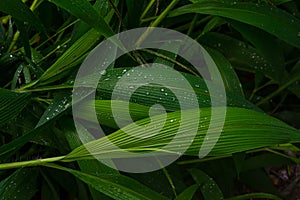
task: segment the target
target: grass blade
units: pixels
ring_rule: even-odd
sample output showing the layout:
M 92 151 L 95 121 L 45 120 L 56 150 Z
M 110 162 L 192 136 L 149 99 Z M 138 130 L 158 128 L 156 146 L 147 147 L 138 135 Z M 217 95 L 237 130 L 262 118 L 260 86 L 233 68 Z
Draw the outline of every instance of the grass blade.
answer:
M 49 1 L 66 10 L 86 23 L 97 30 L 100 34 L 106 37 L 106 38 L 111 36 L 115 34 L 114 33 L 110 26 L 109 26 L 101 15 L 97 13 L 97 12 L 89 2 L 85 0 L 49 0 Z
M 170 16 L 176 16 L 189 13 L 198 13 L 203 14 L 216 15 L 224 17 L 233 19 L 241 22 L 255 26 L 270 33 L 274 35 L 293 46 L 300 48 L 300 42 L 299 38 L 300 32 L 300 20 L 294 16 L 280 9 L 267 5 L 261 4 L 261 5 L 248 2 L 240 2 L 228 3 L 212 1 L 202 1 L 197 3 L 184 6 L 177 9 L 170 13 Z

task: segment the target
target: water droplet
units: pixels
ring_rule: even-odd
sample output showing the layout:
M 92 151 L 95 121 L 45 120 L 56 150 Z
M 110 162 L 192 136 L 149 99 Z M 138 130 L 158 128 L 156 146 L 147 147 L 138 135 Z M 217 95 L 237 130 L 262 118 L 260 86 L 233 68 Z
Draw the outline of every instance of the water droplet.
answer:
M 105 75 L 106 74 L 106 70 L 102 70 L 100 73 L 101 75 Z

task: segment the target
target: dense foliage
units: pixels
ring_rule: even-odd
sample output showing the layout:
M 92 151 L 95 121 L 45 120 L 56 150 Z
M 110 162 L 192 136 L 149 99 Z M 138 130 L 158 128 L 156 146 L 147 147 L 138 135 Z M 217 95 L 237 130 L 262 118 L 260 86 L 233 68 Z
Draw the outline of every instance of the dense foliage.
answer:
M 186 199 L 203 199 L 207 200 L 224 199 L 294 199 L 293 191 L 298 182 L 295 165 L 299 163 L 300 119 L 300 2 L 296 0 L 165 0 L 92 0 L 0 0 L 0 7 L 0 146 L 0 199 L 52 199 Z M 178 124 L 172 122 L 180 120 L 180 115 L 187 112 L 192 122 L 200 119 L 201 125 L 194 141 L 184 155 L 174 163 L 160 170 L 139 174 L 119 172 L 104 165 L 94 157 L 107 159 L 118 158 L 121 154 L 112 151 L 106 140 L 93 138 L 91 129 L 85 131 L 85 136 L 79 136 L 75 128 L 72 116 L 72 90 L 75 77 L 80 65 L 92 49 L 103 40 L 117 33 L 134 28 L 147 26 L 168 28 L 186 34 L 201 44 L 208 52 L 216 64 L 223 79 L 227 95 L 227 111 L 225 124 L 219 140 L 206 158 L 198 159 L 198 152 L 209 124 L 210 112 L 209 96 L 203 78 L 194 73 L 192 67 L 181 58 L 169 52 L 151 49 L 133 52 L 129 55 L 120 57 L 99 81 L 96 98 L 90 105 L 95 107 L 99 122 L 110 140 L 124 149 L 140 152 L 159 149 L 173 138 Z M 130 109 L 133 118 L 141 125 L 149 123 L 149 108 L 155 104 L 162 104 L 168 112 L 168 117 L 161 134 L 146 140 L 128 137 L 115 123 L 111 111 L 112 100 L 120 113 L 119 118 L 126 124 L 125 128 L 141 136 L 145 133 L 128 122 L 124 102 L 110 99 L 115 84 L 125 71 L 144 63 L 161 63 L 176 69 L 190 82 L 198 99 L 204 102 L 193 109 L 200 109 L 200 118 L 191 110 L 181 110 L 179 104 L 166 94 L 167 90 L 156 86 L 141 88 L 131 98 Z M 165 120 L 158 111 L 151 122 L 158 124 Z M 286 182 L 278 173 L 278 168 L 284 168 L 288 173 Z M 174 145 L 174 151 L 187 141 L 183 137 L 180 145 Z M 89 115 L 83 112 L 82 120 L 89 121 Z M 87 146 L 82 146 L 81 137 L 86 137 Z M 125 84 L 121 91 L 126 92 L 129 86 Z M 186 123 L 185 131 L 189 132 L 190 126 Z M 132 75 L 132 79 L 139 79 L 137 75 Z M 189 90 L 182 95 L 189 96 Z M 86 147 L 94 150 L 86 152 Z

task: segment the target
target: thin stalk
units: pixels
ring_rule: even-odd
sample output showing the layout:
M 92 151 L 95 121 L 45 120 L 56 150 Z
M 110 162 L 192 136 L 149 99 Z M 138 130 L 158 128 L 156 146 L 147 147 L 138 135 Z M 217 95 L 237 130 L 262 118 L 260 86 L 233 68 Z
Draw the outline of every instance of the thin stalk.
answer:
M 151 32 L 151 27 L 157 27 L 161 22 L 179 1 L 180 0 L 173 0 L 167 7 L 158 17 L 159 18 L 155 18 L 157 19 L 151 23 L 149 28 L 143 33 L 136 43 L 136 46 L 139 46 Z
M 259 105 L 258 106 L 260 105 L 267 102 L 269 100 L 280 93 L 281 92 L 287 88 L 292 84 L 297 81 L 300 80 L 300 76 L 297 76 L 293 78 L 292 79 L 281 86 L 275 91 L 260 101 L 255 105 Z
M 8 49 L 8 52 L 11 52 L 12 51 L 14 47 L 16 42 L 18 39 L 20 35 L 20 31 L 18 30 L 17 30 L 14 35 L 13 39 Z M 38 2 L 40 0 L 34 0 L 30 7 L 30 10 L 33 11 L 34 11 L 37 6 L 39 5 Z M 26 1 L 23 1 L 24 4 Z
M 175 64 L 190 72 L 192 74 L 196 76 L 200 76 L 197 73 L 185 66 L 179 62 L 164 55 L 148 49 L 142 49 L 142 51 L 152 54 L 158 57 L 162 58 Z
M 229 198 L 224 199 L 227 200 L 244 200 L 256 198 L 272 199 L 275 200 L 280 200 L 282 199 L 272 194 L 262 193 L 249 193 L 251 194 L 246 194 L 242 195 Z
M 69 89 L 73 89 L 73 85 L 58 85 L 56 86 L 50 86 L 43 88 L 34 88 L 32 89 L 20 88 L 17 90 L 15 91 L 22 92 L 40 92 L 45 91 L 56 90 Z
M 249 98 L 250 102 L 254 97 L 255 93 L 267 86 L 268 86 L 275 83 L 273 80 L 271 80 L 261 86 L 257 88 L 254 88 Z
M 58 35 L 62 32 L 64 31 L 81 20 L 78 19 L 74 21 L 69 24 L 61 29 L 61 30 L 58 31 L 53 35 L 46 40 L 38 46 L 35 48 L 38 49 L 40 48 L 47 43 L 49 41 Z
M 189 37 L 191 35 L 192 31 L 193 31 L 196 24 L 198 18 L 198 14 L 195 14 L 195 15 L 191 23 L 190 24 L 187 34 Z
M 142 20 L 151 8 L 155 2 L 157 0 L 151 0 L 141 15 L 140 20 L 142 23 Z
M 39 166 L 44 164 L 47 163 L 59 161 L 65 157 L 66 156 L 58 156 L 60 157 L 55 157 L 42 159 L 34 160 L 24 161 L 18 162 L 6 163 L 0 164 L 0 170 L 4 170 L 16 168 L 28 167 L 35 166 Z

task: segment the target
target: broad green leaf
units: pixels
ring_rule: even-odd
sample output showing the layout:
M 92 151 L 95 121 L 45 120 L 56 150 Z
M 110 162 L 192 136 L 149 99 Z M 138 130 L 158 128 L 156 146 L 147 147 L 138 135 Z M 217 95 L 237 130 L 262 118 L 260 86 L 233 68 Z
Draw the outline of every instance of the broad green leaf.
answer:
M 193 197 L 195 193 L 199 187 L 199 185 L 197 184 L 193 184 L 195 185 L 192 185 L 187 188 L 174 199 L 177 200 L 191 200 Z
M 184 121 L 180 121 L 180 111 L 166 114 L 153 116 L 151 118 L 151 126 L 141 129 L 136 129 L 136 124 L 143 127 L 150 122 L 150 118 L 146 118 L 138 121 L 134 124 L 130 124 L 108 136 L 88 143 L 75 149 L 62 160 L 69 161 L 80 159 L 91 159 L 95 157 L 101 159 L 126 157 L 130 156 L 125 152 L 121 152 L 118 149 L 123 149 L 133 152 L 154 151 L 158 151 L 168 143 L 170 152 L 175 154 L 180 151 L 183 145 L 192 143 L 189 139 L 188 135 L 175 143 L 170 143 L 173 137 L 177 134 L 177 130 L 179 126 L 184 133 L 191 134 L 190 130 L 193 125 L 198 124 L 199 119 L 201 125 L 197 134 L 193 142 L 185 154 L 197 156 L 210 122 L 206 120 L 211 118 L 210 108 L 202 108 L 200 111 L 200 118 L 194 114 L 195 110 L 182 110 L 181 112 L 189 115 L 191 119 Z M 220 156 L 262 147 L 288 143 L 299 142 L 300 138 L 299 131 L 274 118 L 262 113 L 250 110 L 239 108 L 235 108 L 227 107 L 227 113 L 224 127 L 219 139 L 212 150 L 209 154 L 211 156 Z M 157 133 L 156 127 L 160 127 L 163 122 L 164 124 L 162 130 Z M 220 123 L 216 118 L 213 126 L 218 127 Z M 116 145 L 120 148 L 115 150 L 112 144 Z M 155 135 L 152 138 L 148 135 Z M 129 133 L 135 137 L 126 134 Z M 136 156 L 140 155 L 137 152 Z
M 42 32 L 46 31 L 45 30 L 42 23 L 41 22 L 33 13 L 25 3 L 24 3 L 20 0 L 1 0 L 0 3 L 0 11 L 9 15 L 21 21 L 25 21 L 32 25 L 36 27 L 38 31 Z
M 255 26 L 272 34 L 285 41 L 291 45 L 300 48 L 299 29 L 300 31 L 300 20 L 294 16 L 280 9 L 272 7 L 273 6 L 262 4 L 258 4 L 247 2 L 239 2 L 227 3 L 212 1 L 201 1 L 201 2 L 184 6 L 177 9 L 170 13 L 170 16 L 176 16 L 189 13 L 195 13 L 215 15 L 233 19 L 247 24 Z
M 97 160 L 81 160 L 77 162 L 82 172 L 85 173 L 92 175 L 97 176 L 100 174 L 104 174 L 117 175 L 120 173 L 118 171 L 111 168 L 105 165 Z M 70 120 L 65 120 L 63 124 L 62 125 L 64 134 L 72 150 L 78 147 L 82 144 L 75 130 L 75 128 L 73 124 Z M 94 199 L 105 199 L 105 196 L 98 191 L 93 188 L 93 187 L 89 186 L 90 192 Z M 86 134 L 85 137 L 89 141 L 93 140 L 95 138 L 86 131 L 78 131 L 78 134 Z
M 88 1 L 84 0 L 49 0 L 49 1 L 66 10 L 86 23 L 97 30 L 100 34 L 106 37 L 106 38 L 111 36 L 115 34 L 114 33 L 110 26 L 107 24 L 103 17 L 99 14 L 98 13 Z
M 196 94 L 200 107 L 206 107 L 210 106 L 210 101 L 211 97 L 206 85 L 204 79 L 185 73 L 181 73 L 182 79 L 186 79 L 194 90 L 188 90 L 181 85 L 181 80 L 175 79 L 162 72 L 156 74 L 152 74 L 151 77 L 154 82 L 161 79 L 168 80 L 172 86 L 172 91 L 157 84 L 148 84 L 145 86 L 140 87 L 140 82 L 145 82 L 144 77 L 148 77 L 150 75 L 146 73 L 147 69 L 140 68 L 138 69 L 134 69 L 134 73 L 129 74 L 133 81 L 118 86 L 118 97 L 126 96 L 133 86 L 134 87 L 138 88 L 134 93 L 130 99 L 133 103 L 137 103 L 148 106 L 155 104 L 159 104 L 164 105 L 166 109 L 172 111 L 179 110 L 179 103 L 176 98 L 184 99 L 182 104 L 193 107 L 197 107 L 199 105 L 191 105 L 193 101 L 191 94 Z M 105 74 L 99 82 L 97 90 L 98 98 L 105 99 L 110 99 L 113 91 L 116 93 L 115 86 L 118 81 L 124 74 L 126 72 L 130 70 L 129 68 L 120 68 L 112 70 L 107 70 Z M 226 92 L 227 96 L 227 104 L 230 106 L 250 108 L 251 109 L 260 110 L 250 102 L 241 97 L 241 94 L 237 95 L 229 90 L 240 91 L 240 86 L 236 80 L 229 84 L 229 80 L 225 80 L 225 86 L 229 87 Z M 214 58 L 217 62 L 217 64 L 221 69 L 222 65 L 221 63 L 223 59 L 219 55 L 213 54 Z M 231 78 L 235 77 L 231 69 L 222 69 L 223 76 L 231 72 Z M 91 75 L 79 81 L 83 82 L 96 75 Z M 181 95 L 177 97 L 172 93 L 176 91 Z M 227 64 L 226 67 L 231 68 Z M 221 96 L 219 101 L 222 101 Z
M 0 126 L 3 126 L 5 123 L 14 118 L 18 115 L 29 102 L 31 97 L 31 94 L 29 93 L 19 93 L 12 91 L 4 89 L 0 89 Z
M 232 20 L 229 20 L 229 22 L 233 28 L 234 28 L 243 35 L 244 38 L 255 46 L 257 50 L 268 62 L 272 64 L 273 68 L 277 68 L 280 70 L 275 70 L 283 73 L 285 69 L 284 57 L 282 48 L 279 43 L 277 39 L 273 36 L 269 34 L 262 30 L 252 26 Z
M 202 171 L 197 169 L 193 169 L 195 168 L 189 170 L 193 178 L 197 183 L 200 187 L 201 192 L 205 200 L 217 199 L 220 200 L 224 199 L 223 195 L 221 191 L 215 182 L 215 181 Z
M 100 174 L 97 176 L 90 175 L 85 173 L 67 168 L 60 166 L 52 164 L 46 164 L 46 166 L 55 168 L 67 171 L 72 174 L 76 177 L 89 185 L 95 189 L 107 195 L 114 199 L 124 200 L 133 199 L 131 200 L 150 199 L 157 199 L 166 200 L 167 198 L 159 194 L 145 186 L 133 179 L 123 175 L 118 175 Z
M 277 81 L 281 80 L 283 74 L 282 69 L 275 67 L 265 59 L 263 55 L 256 49 L 244 42 L 228 36 L 224 34 L 216 33 L 208 33 L 200 38 L 200 42 L 204 44 L 221 52 L 233 65 L 239 69 L 252 72 L 261 72 L 266 76 L 271 78 Z
M 37 168 L 27 168 L 25 169 L 20 169 L 16 170 L 13 174 L 8 177 L 0 182 L 0 195 L 2 200 L 31 200 L 35 194 L 38 190 L 38 182 L 37 178 L 39 173 Z

